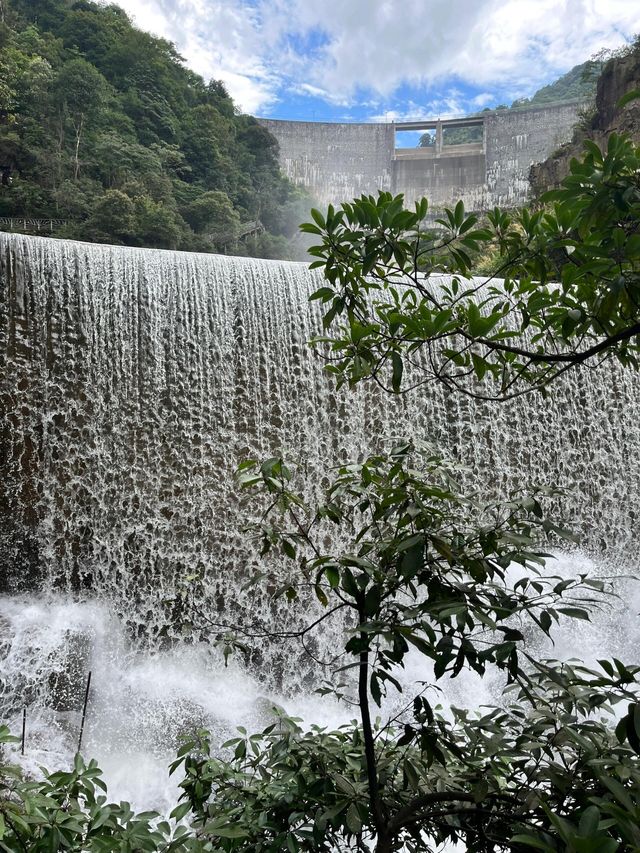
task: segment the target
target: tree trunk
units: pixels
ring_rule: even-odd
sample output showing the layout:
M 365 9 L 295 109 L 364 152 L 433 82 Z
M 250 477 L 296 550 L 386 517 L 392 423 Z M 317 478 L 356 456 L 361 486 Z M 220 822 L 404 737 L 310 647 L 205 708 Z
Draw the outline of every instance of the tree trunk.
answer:
M 79 150 L 83 125 L 84 116 L 81 114 L 79 122 L 76 126 L 76 144 L 75 149 L 74 172 L 74 180 L 78 181 L 77 180 L 79 175 Z
M 364 740 L 366 768 L 370 803 L 377 835 L 375 853 L 392 853 L 392 839 L 387 832 L 387 823 L 380 797 L 375 752 L 375 744 L 372 727 L 369 703 L 369 664 L 368 651 L 363 649 L 360 653 L 360 661 L 358 685 L 358 696 Z M 364 622 L 366 617 L 363 609 L 359 613 L 360 623 Z M 362 632 L 361 637 L 363 644 L 367 641 L 367 635 Z
M 377 839 L 375 849 L 375 853 L 393 853 L 394 846 L 393 841 L 393 837 L 389 835 L 385 832 L 386 833 L 379 833 Z

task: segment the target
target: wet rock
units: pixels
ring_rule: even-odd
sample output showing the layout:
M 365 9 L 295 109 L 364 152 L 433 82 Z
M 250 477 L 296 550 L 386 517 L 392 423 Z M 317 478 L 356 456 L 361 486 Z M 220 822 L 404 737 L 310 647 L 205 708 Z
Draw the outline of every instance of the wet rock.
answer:
M 57 664 L 55 670 L 51 671 L 48 677 L 49 705 L 54 711 L 81 711 L 83 704 L 88 674 L 90 667 L 92 644 L 92 638 L 85 632 L 71 630 L 67 632 L 65 649 L 60 660 Z

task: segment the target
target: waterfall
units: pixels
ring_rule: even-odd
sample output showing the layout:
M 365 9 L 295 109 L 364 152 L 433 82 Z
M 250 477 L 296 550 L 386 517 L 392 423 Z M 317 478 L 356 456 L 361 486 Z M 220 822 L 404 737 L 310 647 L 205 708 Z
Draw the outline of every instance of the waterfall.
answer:
M 562 504 L 564 519 L 584 536 L 585 551 L 621 570 L 632 565 L 638 552 L 634 534 L 640 489 L 635 463 L 640 456 L 639 388 L 637 375 L 612 364 L 573 372 L 556 385 L 547 400 L 533 394 L 500 406 L 448 394 L 439 386 L 390 399 L 370 386 L 338 390 L 306 342 L 321 329 L 319 305 L 307 301 L 322 279 L 303 264 L 95 245 L 0 233 L 0 585 L 6 601 L 0 612 L 0 673 L 5 715 L 25 702 L 45 707 L 68 649 L 108 632 L 109 619 L 117 619 L 134 655 L 145 649 L 168 655 L 170 624 L 163 601 L 172 597 L 186 575 L 201 574 L 221 610 L 241 620 L 261 605 L 258 596 L 241 588 L 258 560 L 240 532 L 245 519 L 232 476 L 239 460 L 280 454 L 304 463 L 312 485 L 315 474 L 406 434 L 432 441 L 466 465 L 468 487 L 502 494 L 536 485 L 557 484 L 570 492 Z M 50 649 L 33 625 L 48 612 L 29 610 L 48 595 L 72 622 Z M 25 673 L 29 643 L 44 654 L 32 678 Z M 91 607 L 79 622 L 76 607 Z

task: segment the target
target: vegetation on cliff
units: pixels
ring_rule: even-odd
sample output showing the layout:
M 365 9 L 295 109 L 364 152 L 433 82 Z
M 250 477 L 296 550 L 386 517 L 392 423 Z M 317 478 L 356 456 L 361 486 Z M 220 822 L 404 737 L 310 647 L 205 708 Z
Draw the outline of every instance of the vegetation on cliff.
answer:
M 54 236 L 130 245 L 203 251 L 219 250 L 285 258 L 289 252 L 288 242 L 308 206 L 301 193 L 279 174 L 276 140 L 250 116 L 239 114 L 223 85 L 215 80 L 208 83 L 187 68 L 171 43 L 137 29 L 120 7 L 83 0 L 9 0 L 0 23 L 0 170 L 4 179 L 0 191 L 0 216 L 61 220 L 52 227 Z M 238 243 L 238 236 L 250 232 Z
M 561 147 L 542 163 L 531 166 L 530 181 L 534 195 L 539 195 L 558 186 L 569 173 L 572 160 L 580 157 L 585 141 L 590 141 L 602 148 L 606 147 L 611 134 L 628 133 L 635 141 L 640 141 L 640 99 L 626 97 L 640 88 L 640 38 L 636 38 L 634 42 L 619 51 L 604 63 L 596 85 L 595 97 L 583 113 L 582 120 L 575 129 L 572 140 Z
M 604 53 L 575 66 L 555 81 L 539 89 L 529 98 L 524 97 L 516 100 L 512 103 L 511 108 L 543 106 L 547 104 L 577 101 L 587 101 L 593 98 L 595 91 L 597 78 L 601 72 L 605 59 Z

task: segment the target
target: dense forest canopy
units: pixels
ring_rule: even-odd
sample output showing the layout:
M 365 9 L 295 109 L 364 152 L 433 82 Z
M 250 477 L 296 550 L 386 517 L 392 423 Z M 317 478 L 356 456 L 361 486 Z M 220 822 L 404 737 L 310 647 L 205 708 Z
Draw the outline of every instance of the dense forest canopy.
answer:
M 0 217 L 55 218 L 54 235 L 85 240 L 198 251 L 224 251 L 283 258 L 291 254 L 290 239 L 309 207 L 304 195 L 279 173 L 276 141 L 253 117 L 240 114 L 220 81 L 207 82 L 186 67 L 172 43 L 137 29 L 121 8 L 83 0 L 0 0 L 0 167 L 4 176 L 0 194 Z

